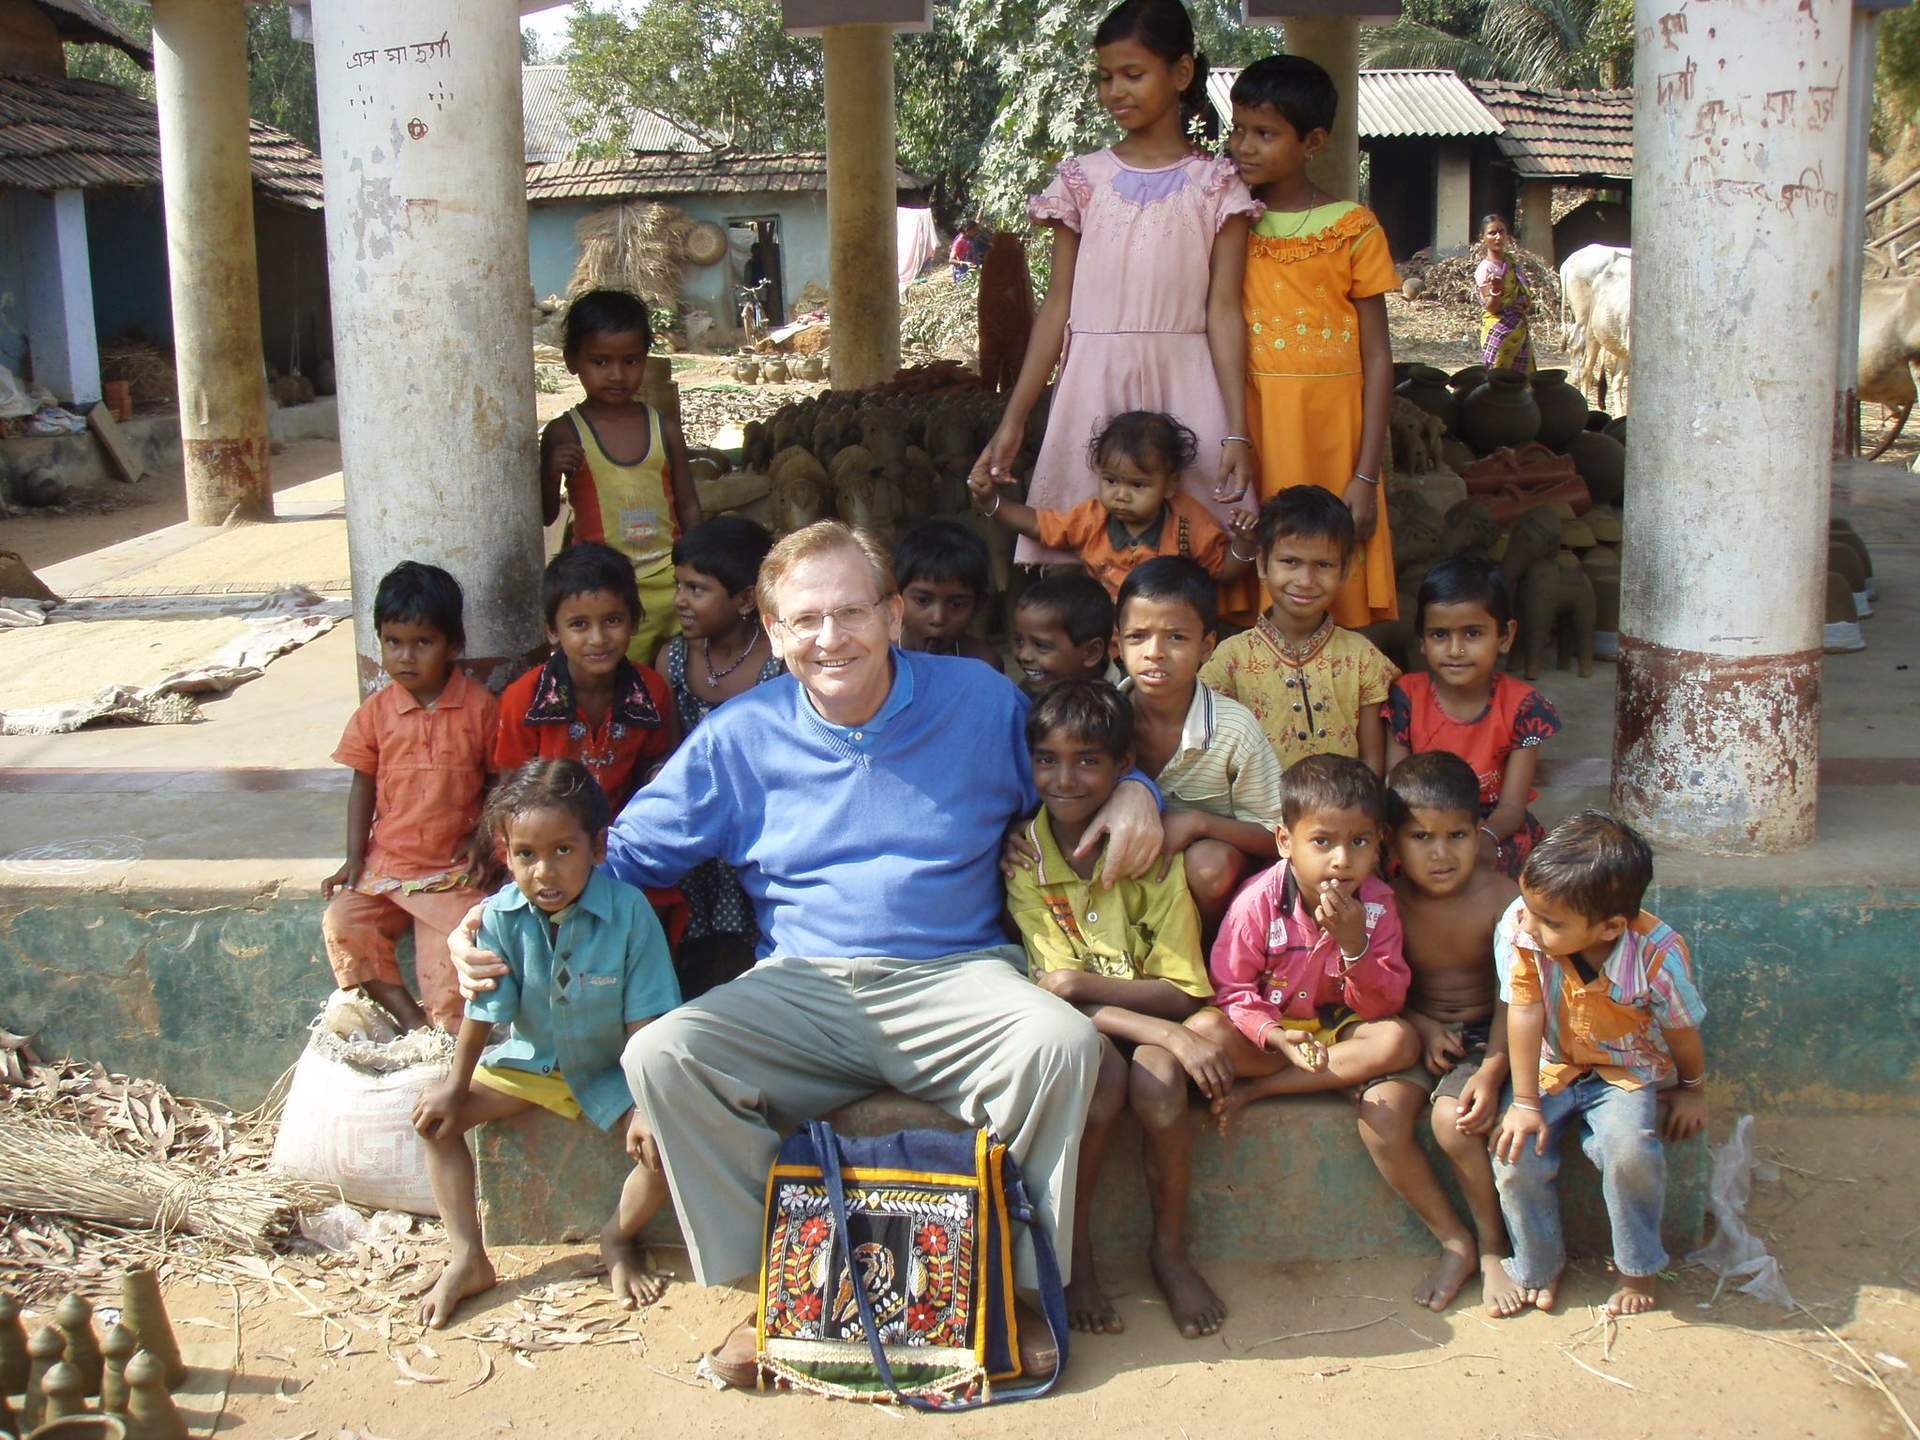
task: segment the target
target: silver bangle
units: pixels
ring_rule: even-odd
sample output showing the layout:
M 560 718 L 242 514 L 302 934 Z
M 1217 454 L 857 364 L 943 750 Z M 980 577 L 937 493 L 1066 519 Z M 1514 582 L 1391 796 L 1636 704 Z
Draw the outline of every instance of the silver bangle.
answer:
M 1704 1071 L 1699 1075 L 1690 1080 L 1676 1076 L 1677 1085 L 1682 1089 L 1689 1090 L 1697 1090 L 1704 1086 L 1706 1075 Z
M 985 517 L 990 518 L 996 514 L 1001 505 L 1003 496 L 996 490 L 993 496 L 993 507 L 982 512 Z
M 1378 477 L 1368 476 L 1357 471 L 1352 476 L 1353 479 L 1371 486 L 1378 486 L 1379 482 Z
M 1501 842 L 1501 838 L 1487 826 L 1483 824 L 1478 827 L 1481 833 L 1485 833 L 1494 843 L 1497 849 Z
M 1242 563 L 1251 564 L 1257 560 L 1257 554 L 1253 556 L 1242 555 L 1231 543 L 1229 549 L 1230 557 Z
M 1524 1097 L 1516 1095 L 1511 1098 L 1511 1105 L 1515 1107 L 1530 1110 L 1536 1113 L 1541 1113 L 1543 1108 L 1539 1097 Z
M 1222 448 L 1229 443 L 1238 442 L 1247 445 L 1250 449 L 1253 443 L 1250 437 L 1236 434 L 1231 434 L 1224 437 L 1221 441 Z

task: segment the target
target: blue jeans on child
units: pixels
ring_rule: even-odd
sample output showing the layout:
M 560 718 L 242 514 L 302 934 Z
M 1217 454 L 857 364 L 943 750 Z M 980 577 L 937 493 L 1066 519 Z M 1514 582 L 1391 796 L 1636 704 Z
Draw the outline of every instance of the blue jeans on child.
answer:
M 1517 1162 L 1509 1164 L 1494 1156 L 1493 1170 L 1514 1254 L 1506 1263 L 1514 1279 L 1527 1288 L 1545 1287 L 1562 1270 L 1566 1259 L 1556 1181 L 1560 1166 L 1560 1143 L 1569 1124 L 1580 1124 L 1582 1149 L 1601 1174 L 1603 1195 L 1612 1228 L 1615 1266 L 1623 1275 L 1644 1276 L 1663 1270 L 1669 1261 L 1660 1236 L 1665 1190 L 1665 1154 L 1658 1130 L 1657 1091 L 1650 1087 L 1627 1091 L 1590 1072 L 1557 1093 L 1541 1095 L 1541 1107 L 1549 1131 L 1545 1154 L 1536 1154 L 1530 1142 Z

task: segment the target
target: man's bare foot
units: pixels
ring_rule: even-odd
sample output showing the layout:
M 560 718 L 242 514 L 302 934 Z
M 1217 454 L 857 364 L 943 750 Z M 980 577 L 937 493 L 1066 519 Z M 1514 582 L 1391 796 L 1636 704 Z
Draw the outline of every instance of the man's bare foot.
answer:
M 1227 1307 L 1181 1250 L 1166 1250 L 1157 1245 L 1150 1247 L 1149 1258 L 1155 1279 L 1166 1298 L 1175 1324 L 1186 1338 L 1193 1339 L 1216 1333 L 1227 1318 Z
M 1476 1268 L 1478 1257 L 1477 1248 L 1471 1240 L 1443 1242 L 1441 1256 L 1433 1268 L 1415 1287 L 1413 1297 L 1417 1303 L 1437 1313 L 1445 1311 Z
M 754 1386 L 758 1377 L 756 1315 L 750 1315 L 732 1329 L 718 1347 L 706 1353 L 700 1362 L 699 1371 L 703 1376 L 711 1376 L 730 1388 L 748 1389 Z
M 1479 1263 L 1483 1281 L 1483 1303 L 1488 1314 L 1496 1318 L 1511 1318 L 1530 1304 L 1530 1293 L 1512 1277 L 1501 1257 L 1483 1254 Z
M 497 1283 L 496 1273 L 484 1253 L 477 1252 L 465 1258 L 457 1256 L 450 1261 L 418 1306 L 417 1317 L 422 1326 L 432 1329 L 445 1329 L 464 1299 L 486 1292 Z
M 1626 1315 L 1644 1313 L 1657 1308 L 1657 1275 L 1635 1276 L 1620 1274 L 1618 1286 L 1604 1305 L 1607 1312 L 1614 1315 Z
M 1090 1248 L 1076 1247 L 1072 1259 L 1072 1280 L 1064 1287 L 1069 1328 L 1080 1332 L 1098 1334 L 1118 1334 L 1125 1330 L 1124 1322 L 1098 1282 Z
M 665 1277 L 645 1269 L 643 1250 L 636 1240 L 624 1237 L 610 1229 L 603 1229 L 600 1240 L 600 1254 L 608 1270 L 609 1284 L 616 1304 L 620 1309 L 631 1310 L 651 1304 L 658 1300 L 665 1287 Z
M 1225 1094 L 1211 1101 L 1210 1107 L 1219 1134 L 1224 1138 L 1234 1116 L 1251 1101 L 1257 1098 L 1245 1082 L 1237 1082 Z

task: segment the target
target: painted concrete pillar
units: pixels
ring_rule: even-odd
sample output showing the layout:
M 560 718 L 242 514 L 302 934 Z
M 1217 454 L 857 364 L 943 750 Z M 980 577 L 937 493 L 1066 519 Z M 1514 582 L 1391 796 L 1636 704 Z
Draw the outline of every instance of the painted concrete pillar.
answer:
M 248 74 L 242 0 L 152 0 L 154 79 L 158 110 L 175 350 L 189 521 L 218 526 L 234 515 L 251 520 L 271 519 L 273 512 L 249 141 Z
M 24 319 L 33 379 L 53 392 L 62 402 L 85 408 L 99 402 L 102 393 L 89 261 L 83 191 L 63 190 L 48 197 L 21 191 L 16 198 L 23 216 Z
M 1435 191 L 1435 249 L 1442 251 L 1466 247 L 1473 240 L 1473 225 L 1471 183 L 1471 146 L 1467 143 L 1443 140 L 1438 145 Z
M 1358 199 L 1359 154 L 1358 131 L 1359 20 L 1344 16 L 1287 16 L 1283 22 L 1286 52 L 1315 61 L 1330 74 L 1339 97 L 1335 122 L 1327 144 L 1308 166 L 1309 176 L 1321 189 L 1338 198 Z
M 833 25 L 823 31 L 826 101 L 828 220 L 830 252 L 831 382 L 835 389 L 856 388 L 891 380 L 900 364 L 897 240 L 897 163 L 892 30 L 881 24 Z
M 1636 17 L 1643 37 L 1636 56 L 1632 438 L 1628 453 L 1613 803 L 1659 842 L 1713 854 L 1790 851 L 1814 838 L 1832 403 L 1831 357 L 1837 331 L 1849 32 L 1844 7 L 1739 6 L 1669 15 L 1664 4 L 1640 0 Z
M 1557 265 L 1552 225 L 1553 181 L 1544 179 L 1532 179 L 1521 182 L 1518 197 L 1517 237 L 1524 249 L 1537 256 L 1550 266 Z
M 315 0 L 313 19 L 339 409 L 360 680 L 364 691 L 377 677 L 378 638 L 370 614 L 379 579 L 403 559 L 446 567 L 464 588 L 467 666 L 477 676 L 527 658 L 544 643 L 538 590 L 543 558 L 538 499 L 517 10 L 509 5 L 440 0 Z

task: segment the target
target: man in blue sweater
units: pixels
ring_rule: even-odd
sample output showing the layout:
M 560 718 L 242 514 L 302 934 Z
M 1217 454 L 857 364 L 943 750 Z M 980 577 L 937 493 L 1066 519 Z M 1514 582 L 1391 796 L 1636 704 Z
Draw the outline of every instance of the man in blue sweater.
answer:
M 719 1284 L 758 1269 L 766 1176 L 784 1132 L 885 1086 L 934 1102 L 971 1125 L 991 1124 L 1009 1143 L 1054 1234 L 1070 1230 L 1078 1144 L 1099 1062 L 1098 1038 L 1084 1015 L 1027 981 L 1023 953 L 1001 933 L 999 857 L 1006 828 L 1037 805 L 1024 737 L 1028 700 L 1009 680 L 976 662 L 898 650 L 902 608 L 884 550 L 839 522 L 821 522 L 782 539 L 763 564 L 758 591 L 768 631 L 790 674 L 733 698 L 693 732 L 659 775 L 631 800 L 609 835 L 608 868 L 633 885 L 670 885 L 709 858 L 736 867 L 764 935 L 756 968 L 653 1022 L 628 1045 L 623 1065 L 673 1198 L 699 1282 Z M 1159 856 L 1158 798 L 1146 784 L 1121 786 L 1085 843 L 1108 842 L 1107 873 L 1140 873 Z M 750 1317 L 709 1358 L 709 1369 L 731 1383 L 751 1383 L 754 1339 Z M 457 935 L 451 946 L 466 985 L 486 989 L 499 969 Z

